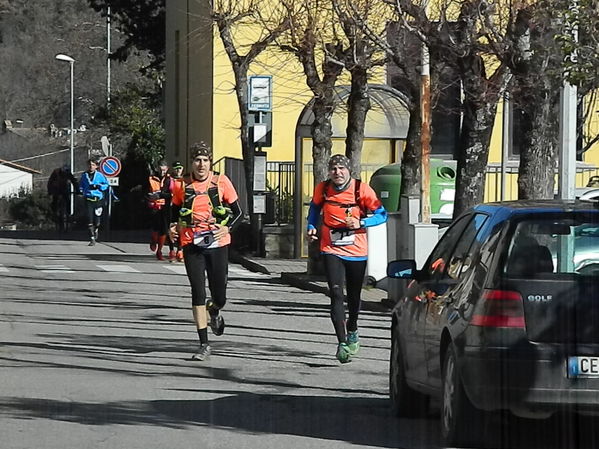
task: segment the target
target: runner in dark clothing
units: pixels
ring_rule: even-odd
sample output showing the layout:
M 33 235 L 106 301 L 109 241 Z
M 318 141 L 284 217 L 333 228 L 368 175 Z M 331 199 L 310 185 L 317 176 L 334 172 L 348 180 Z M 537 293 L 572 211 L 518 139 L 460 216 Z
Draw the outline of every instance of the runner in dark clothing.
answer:
M 56 225 L 59 232 L 66 231 L 68 226 L 68 217 L 72 212 L 70 208 L 71 185 L 73 189 L 73 193 L 79 190 L 77 181 L 69 169 L 68 165 L 63 166 L 55 169 L 51 174 L 47 183 L 47 191 L 52 200 L 51 201 L 52 218 Z

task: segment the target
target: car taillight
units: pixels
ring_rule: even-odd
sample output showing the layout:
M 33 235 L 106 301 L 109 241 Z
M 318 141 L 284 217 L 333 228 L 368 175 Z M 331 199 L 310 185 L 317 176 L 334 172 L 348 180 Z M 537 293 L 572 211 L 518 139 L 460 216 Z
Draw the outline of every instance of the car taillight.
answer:
M 484 290 L 481 300 L 476 309 L 471 321 L 471 325 L 486 327 L 501 327 L 524 328 L 525 324 L 522 295 L 519 292 L 506 290 Z

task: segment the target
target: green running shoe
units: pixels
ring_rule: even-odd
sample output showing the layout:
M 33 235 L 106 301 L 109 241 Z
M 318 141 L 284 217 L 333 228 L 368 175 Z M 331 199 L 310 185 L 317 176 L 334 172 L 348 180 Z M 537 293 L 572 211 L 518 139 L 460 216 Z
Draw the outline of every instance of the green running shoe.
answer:
M 339 362 L 343 364 L 351 362 L 351 354 L 348 345 L 345 343 L 339 343 L 336 354 L 336 356 Z
M 360 345 L 358 332 L 357 330 L 352 332 L 352 331 L 348 332 L 347 337 L 347 345 L 350 352 L 350 355 L 353 356 L 357 354 L 360 348 Z

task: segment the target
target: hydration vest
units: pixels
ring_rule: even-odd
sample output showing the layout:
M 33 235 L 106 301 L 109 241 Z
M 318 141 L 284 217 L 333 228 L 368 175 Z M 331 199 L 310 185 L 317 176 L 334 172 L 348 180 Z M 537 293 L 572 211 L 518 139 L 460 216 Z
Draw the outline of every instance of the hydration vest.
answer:
M 218 187 L 218 183 L 220 176 L 219 172 L 214 172 L 211 177 L 209 186 L 206 192 L 196 191 L 191 175 L 186 175 L 182 177 L 181 181 L 184 187 L 184 199 L 179 214 L 179 222 L 183 225 L 187 227 L 193 226 L 193 202 L 196 197 L 200 195 L 207 195 L 211 209 L 211 214 L 216 220 L 216 224 L 226 225 L 231 217 L 230 209 L 223 206 L 221 201 Z
M 357 179 L 354 180 L 354 203 L 340 203 L 340 202 L 328 199 L 327 194 L 329 187 L 332 183 L 330 179 L 325 181 L 325 185 L 323 191 L 323 199 L 325 203 L 331 204 L 342 208 L 347 210 L 357 206 L 360 210 L 360 218 L 366 217 L 366 212 L 360 204 L 360 194 L 361 180 Z

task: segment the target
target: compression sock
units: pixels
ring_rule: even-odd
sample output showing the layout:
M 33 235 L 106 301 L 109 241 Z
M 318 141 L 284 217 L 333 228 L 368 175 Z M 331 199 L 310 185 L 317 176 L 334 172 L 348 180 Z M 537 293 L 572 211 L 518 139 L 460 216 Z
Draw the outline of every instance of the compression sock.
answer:
M 208 337 L 207 328 L 202 328 L 204 329 L 197 329 L 198 334 L 199 338 L 201 344 L 208 344 Z

